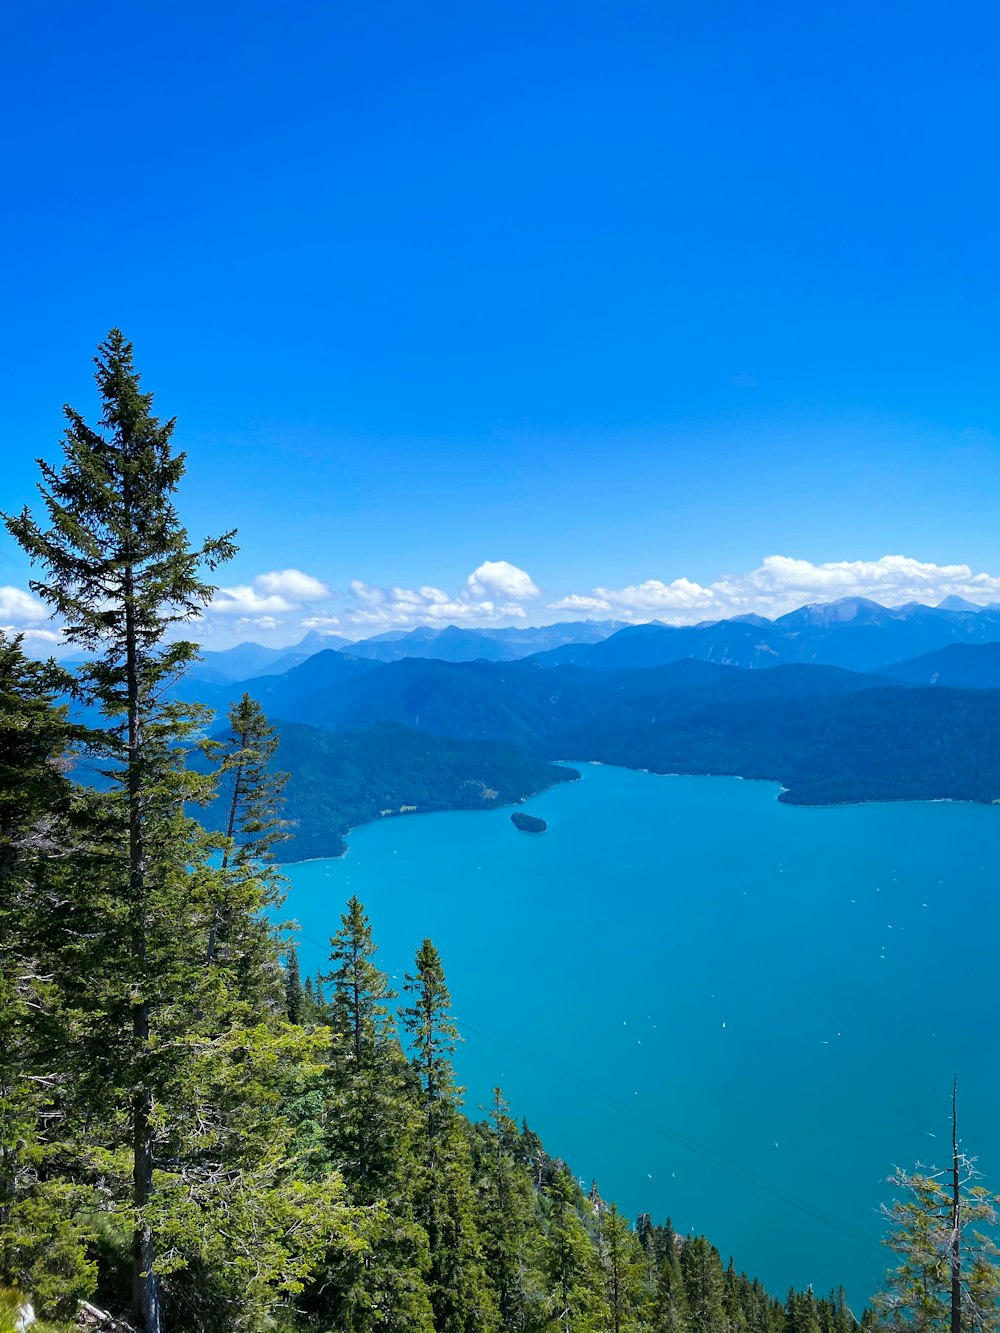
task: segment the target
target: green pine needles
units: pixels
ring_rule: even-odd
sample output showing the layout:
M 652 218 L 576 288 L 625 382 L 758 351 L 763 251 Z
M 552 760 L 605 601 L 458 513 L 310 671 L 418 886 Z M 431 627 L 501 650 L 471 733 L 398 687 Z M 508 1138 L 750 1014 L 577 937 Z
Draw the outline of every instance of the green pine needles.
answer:
M 890 1226 L 885 1242 L 899 1261 L 887 1274 L 885 1287 L 876 1300 L 876 1308 L 886 1325 L 897 1333 L 944 1329 L 952 1333 L 994 1333 L 1000 1323 L 1000 1267 L 996 1264 L 1000 1251 L 994 1238 L 1000 1219 L 1000 1198 L 982 1186 L 975 1160 L 961 1148 L 958 1133 L 957 1077 L 952 1093 L 952 1161 L 947 1169 L 919 1166 L 910 1173 L 897 1168 L 889 1182 L 900 1194 L 883 1212 Z
M 246 699 L 234 712 L 232 745 L 222 746 L 221 772 L 191 765 L 203 745 L 204 711 L 171 701 L 168 693 L 198 649 L 177 632 L 204 609 L 214 592 L 204 576 L 233 554 L 233 533 L 192 547 L 173 502 L 185 461 L 171 450 L 174 421 L 160 422 L 138 380 L 131 345 L 114 329 L 96 356 L 102 430 L 93 429 L 69 407 L 61 467 L 41 463 L 44 518 L 6 515 L 7 527 L 45 574 L 31 585 L 63 623 L 66 639 L 90 656 L 73 681 L 72 691 L 97 719 L 85 741 L 106 782 L 78 836 L 82 875 L 65 888 L 62 938 L 88 988 L 72 1007 L 75 1068 L 53 1074 L 52 1114 L 83 1136 L 72 1144 L 75 1189 L 93 1190 L 96 1224 L 116 1251 L 127 1235 L 130 1314 L 146 1333 L 162 1333 L 168 1301 L 188 1312 L 173 1325 L 194 1327 L 199 1307 L 226 1307 L 229 1328 L 254 1328 L 280 1293 L 296 1289 L 317 1248 L 328 1243 L 346 1217 L 336 1179 L 321 1188 L 299 1180 L 287 1148 L 294 1132 L 282 1109 L 291 1065 L 311 1060 L 315 1042 L 280 1019 L 277 943 L 264 915 L 277 896 L 267 857 L 276 836 L 280 779 L 264 774 L 274 741 L 258 708 Z M 230 837 L 220 845 L 192 816 L 191 809 L 212 799 L 221 784 L 231 795 Z M 13 1003 L 27 1004 L 30 980 L 14 990 Z M 46 1004 L 56 1022 L 59 997 Z M 87 929 L 68 931 L 77 916 Z

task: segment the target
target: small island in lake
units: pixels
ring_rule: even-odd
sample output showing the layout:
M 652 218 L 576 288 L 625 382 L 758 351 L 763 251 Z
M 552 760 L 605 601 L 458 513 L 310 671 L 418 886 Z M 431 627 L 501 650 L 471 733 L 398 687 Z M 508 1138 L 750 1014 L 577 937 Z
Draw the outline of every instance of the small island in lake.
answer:
M 547 824 L 543 819 L 521 812 L 513 812 L 511 816 L 511 821 L 518 830 L 531 833 L 544 833 L 547 829 Z

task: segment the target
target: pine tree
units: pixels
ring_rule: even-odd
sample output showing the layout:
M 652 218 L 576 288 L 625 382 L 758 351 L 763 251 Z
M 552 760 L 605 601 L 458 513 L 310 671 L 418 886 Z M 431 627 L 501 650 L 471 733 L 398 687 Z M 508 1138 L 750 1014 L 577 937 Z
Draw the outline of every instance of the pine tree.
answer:
M 611 1333 L 633 1333 L 643 1325 L 642 1313 L 646 1294 L 644 1289 L 645 1267 L 639 1242 L 613 1202 L 609 1207 L 601 1207 L 599 1215 L 599 1230 L 600 1252 L 605 1281 L 605 1298 L 609 1313 Z
M 1000 1225 L 1000 1199 L 975 1182 L 980 1178 L 975 1159 L 961 1150 L 958 1129 L 956 1078 L 952 1095 L 952 1161 L 946 1170 L 918 1168 L 910 1173 L 897 1169 L 889 1181 L 905 1196 L 882 1209 L 891 1226 L 885 1242 L 903 1261 L 886 1275 L 886 1288 L 875 1305 L 889 1326 L 901 1329 L 925 1329 L 949 1327 L 950 1333 L 993 1332 L 1000 1324 L 1000 1267 L 996 1261 L 1000 1252 L 992 1238 L 974 1228 Z
M 303 1022 L 306 1005 L 306 999 L 302 984 L 297 951 L 294 944 L 290 942 L 286 956 L 284 985 L 286 1014 L 291 1023 L 299 1024 Z
M 752 1333 L 783 1333 L 785 1322 L 784 1310 L 780 1302 L 770 1296 L 758 1280 L 751 1281 L 744 1274 L 740 1274 L 737 1280 L 738 1298 L 744 1326 Z M 847 1329 L 843 1328 L 839 1333 L 847 1333 Z
M 174 422 L 161 423 L 152 413 L 152 395 L 141 392 L 129 342 L 113 329 L 95 357 L 105 436 L 90 428 L 78 412 L 66 407 L 65 460 L 60 470 L 40 460 L 42 497 L 50 526 L 43 530 L 26 509 L 19 517 L 5 516 L 9 530 L 49 578 L 30 585 L 64 621 L 67 641 L 98 655 L 80 672 L 80 692 L 107 718 L 107 756 L 122 808 L 127 881 L 124 885 L 130 939 L 129 980 L 133 990 L 131 1060 L 134 1205 L 138 1216 L 133 1245 L 133 1307 L 148 1333 L 161 1333 L 162 1314 L 153 1230 L 144 1214 L 153 1194 L 154 1081 L 149 1070 L 155 997 L 150 983 L 157 947 L 151 936 L 157 895 L 171 869 L 166 843 L 174 829 L 169 815 L 183 800 L 208 795 L 204 785 L 189 779 L 171 756 L 171 747 L 188 736 L 196 723 L 189 710 L 162 703 L 162 692 L 196 655 L 193 643 L 168 640 L 172 627 L 198 614 L 213 593 L 199 571 L 231 557 L 233 533 L 191 551 L 172 499 L 184 470 L 184 458 L 170 451 Z
M 800 1292 L 791 1289 L 788 1294 L 785 1309 L 785 1333 L 822 1333 L 822 1326 L 820 1310 L 811 1290 Z
M 364 1333 L 368 1331 L 432 1333 L 432 1313 L 424 1279 L 430 1262 L 426 1235 L 414 1217 L 411 1156 L 418 1114 L 411 1095 L 407 1066 L 388 1004 L 396 997 L 386 975 L 374 963 L 377 950 L 363 905 L 353 896 L 331 941 L 331 971 L 318 978 L 314 994 L 330 987 L 330 999 L 322 1011 L 334 1037 L 324 1084 L 325 1114 L 324 1146 L 327 1160 L 343 1173 L 353 1202 L 376 1209 L 366 1236 L 367 1248 L 363 1254 L 332 1252 L 305 1302 L 310 1313 L 335 1325 Z
M 723 1302 L 726 1313 L 726 1324 L 728 1333 L 747 1333 L 748 1328 L 747 1311 L 748 1284 L 742 1274 L 736 1273 L 733 1258 L 730 1257 L 723 1276 Z
M 427 1233 L 430 1258 L 428 1281 L 436 1333 L 466 1333 L 493 1328 L 497 1322 L 494 1294 L 483 1267 L 479 1239 L 475 1227 L 469 1143 L 466 1129 L 458 1114 L 461 1091 L 455 1084 L 451 1059 L 459 1034 L 449 1012 L 451 1000 L 439 954 L 429 939 L 424 940 L 416 956 L 415 973 L 406 975 L 405 988 L 413 1002 L 402 1010 L 401 1019 L 411 1045 L 413 1068 L 419 1080 L 420 1115 L 417 1148 L 419 1167 L 415 1197 L 415 1217 Z
M 196 654 L 196 646 L 174 635 L 208 603 L 213 591 L 202 575 L 233 554 L 232 533 L 192 549 L 173 502 L 185 461 L 170 448 L 174 424 L 153 416 L 151 395 L 141 390 L 130 344 L 114 329 L 98 350 L 96 379 L 103 404 L 101 432 L 68 407 L 62 467 L 40 462 L 46 527 L 25 511 L 6 525 L 46 576 L 31 585 L 63 621 L 66 640 L 93 656 L 77 673 L 75 694 L 104 720 L 91 745 L 102 763 L 107 789 L 101 799 L 102 874 L 92 893 L 88 997 L 80 1026 L 95 1056 L 88 1091 L 93 1140 L 90 1151 L 110 1190 L 116 1226 L 131 1218 L 132 1311 L 146 1333 L 163 1333 L 165 1281 L 181 1301 L 193 1299 L 182 1269 L 212 1271 L 218 1284 L 242 1289 L 239 1317 L 228 1326 L 252 1328 L 281 1288 L 292 1290 L 312 1263 L 318 1238 L 346 1225 L 338 1211 L 336 1181 L 322 1196 L 296 1184 L 285 1150 L 290 1130 L 281 1117 L 281 1088 L 289 1063 L 311 1058 L 301 1033 L 277 1031 L 245 984 L 251 961 L 239 946 L 207 969 L 204 949 L 214 920 L 226 920 L 242 943 L 255 940 L 258 964 L 274 942 L 264 943 L 261 914 L 268 901 L 268 880 L 249 865 L 221 870 L 213 858 L 215 843 L 187 812 L 213 795 L 214 776 L 194 771 L 188 761 L 205 721 L 202 710 L 167 700 L 167 694 Z M 184 1326 L 195 1329 L 205 1310 L 188 1308 Z M 243 1250 L 240 1233 L 253 1234 L 253 1253 Z
M 260 706 L 246 691 L 228 710 L 229 736 L 223 743 L 221 794 L 226 798 L 226 863 L 246 861 L 258 866 L 272 858 L 274 845 L 289 836 L 279 815 L 289 774 L 272 770 L 271 765 L 279 745 L 279 739 Z
M 399 1167 L 398 1154 L 411 1129 L 403 1090 L 405 1062 L 396 1035 L 389 1003 L 397 997 L 385 974 L 375 964 L 376 949 L 366 911 L 356 896 L 352 896 L 341 919 L 341 929 L 330 939 L 332 970 L 321 977 L 321 984 L 331 988 L 328 1018 L 337 1039 L 328 1077 L 335 1139 L 331 1145 L 356 1198 L 367 1203 L 395 1185 Z
M 549 1310 L 547 1324 L 566 1333 L 589 1333 L 607 1327 L 610 1316 L 603 1294 L 602 1275 L 596 1250 L 578 1212 L 582 1197 L 568 1169 L 564 1167 L 556 1173 L 547 1189 L 550 1205 L 546 1250 L 546 1267 L 549 1284 Z
M 724 1326 L 726 1317 L 724 1298 L 724 1275 L 719 1253 L 705 1238 L 700 1236 L 686 1239 L 681 1248 L 680 1257 L 692 1333 L 703 1333 Z
M 271 769 L 279 741 L 260 705 L 246 693 L 228 709 L 228 734 L 210 750 L 217 765 L 217 785 L 225 834 L 220 881 L 225 900 L 216 907 L 209 930 L 205 959 L 214 963 L 221 949 L 238 959 L 245 984 L 250 978 L 267 979 L 273 961 L 272 932 L 263 912 L 272 911 L 281 903 L 284 882 L 273 866 L 275 845 L 289 836 L 280 815 L 288 774 Z M 236 927 L 242 931 L 239 939 L 229 938 Z
M 552 1180 L 552 1162 L 545 1151 L 539 1135 L 528 1126 L 526 1119 L 522 1119 L 521 1133 L 518 1148 L 518 1160 L 529 1166 L 532 1182 L 537 1190 Z
M 664 1225 L 655 1227 L 644 1225 L 638 1229 L 640 1238 L 654 1262 L 653 1327 L 660 1333 L 686 1333 L 690 1326 L 690 1315 L 680 1257 L 681 1245 L 669 1218 Z
M 485 1267 L 496 1293 L 502 1328 L 509 1330 L 522 1330 L 534 1324 L 542 1304 L 543 1284 L 535 1207 L 529 1168 L 520 1158 L 520 1135 L 499 1087 L 494 1089 L 494 1097 L 480 1143 L 478 1160 L 480 1229 L 482 1235 Z

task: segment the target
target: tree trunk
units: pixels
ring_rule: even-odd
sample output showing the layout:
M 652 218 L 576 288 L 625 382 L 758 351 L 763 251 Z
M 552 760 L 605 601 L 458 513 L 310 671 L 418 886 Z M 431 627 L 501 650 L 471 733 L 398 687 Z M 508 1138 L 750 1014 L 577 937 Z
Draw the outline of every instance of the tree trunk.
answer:
M 959 1157 L 957 1129 L 957 1075 L 953 1084 L 953 1155 L 952 1178 L 953 1187 L 952 1210 L 952 1229 L 950 1245 L 951 1287 L 951 1333 L 961 1333 L 961 1263 L 960 1240 L 961 1231 Z
M 139 690 L 137 663 L 133 574 L 127 567 L 124 578 L 126 633 L 126 677 L 128 748 L 127 759 L 127 793 L 130 902 L 133 916 L 133 947 L 134 979 L 140 995 L 133 1007 L 132 1023 L 136 1054 L 141 1070 L 149 1043 L 150 1011 L 145 992 L 147 945 L 145 854 L 142 819 L 141 740 Z M 154 1270 L 155 1242 L 150 1225 L 140 1218 L 133 1233 L 132 1308 L 146 1333 L 162 1333 L 162 1312 L 159 1280 Z M 152 1192 L 153 1156 L 151 1119 L 153 1100 L 147 1071 L 143 1070 L 144 1082 L 137 1085 L 133 1105 L 133 1190 L 136 1209 L 144 1208 Z
M 132 1308 L 146 1333 L 162 1333 L 162 1307 L 159 1279 L 153 1268 L 156 1256 L 154 1239 L 150 1225 L 140 1221 L 133 1235 Z M 138 1209 L 147 1203 L 152 1191 L 152 1174 L 153 1170 L 152 1139 L 149 1124 L 152 1100 L 147 1090 L 143 1090 L 136 1096 L 134 1122 L 135 1130 L 133 1179 L 135 1203 Z

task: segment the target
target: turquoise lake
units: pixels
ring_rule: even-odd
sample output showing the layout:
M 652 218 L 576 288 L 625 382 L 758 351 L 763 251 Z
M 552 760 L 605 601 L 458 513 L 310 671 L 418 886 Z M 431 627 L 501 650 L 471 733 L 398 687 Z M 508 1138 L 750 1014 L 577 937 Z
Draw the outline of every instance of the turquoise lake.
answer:
M 642 1210 L 708 1237 L 779 1296 L 792 1284 L 824 1292 L 841 1282 L 857 1310 L 869 1299 L 887 1264 L 878 1209 L 892 1165 L 942 1164 L 948 1151 L 951 1080 L 958 1072 L 961 1136 L 994 1190 L 1000 1190 L 1000 1071 L 996 1056 L 996 955 L 1000 917 L 1000 809 L 942 802 L 799 809 L 777 802 L 778 786 L 729 778 L 663 777 L 596 765 L 576 765 L 583 776 L 524 805 L 549 823 L 544 836 L 517 832 L 509 809 L 397 817 L 353 832 L 346 858 L 289 865 L 287 915 L 299 921 L 302 969 L 319 969 L 346 898 L 356 892 L 369 910 L 384 969 L 401 981 L 422 938 L 430 935 L 441 952 L 465 1040 L 455 1058 L 469 1113 L 476 1117 L 496 1084 L 555 1154 L 633 1217 Z

